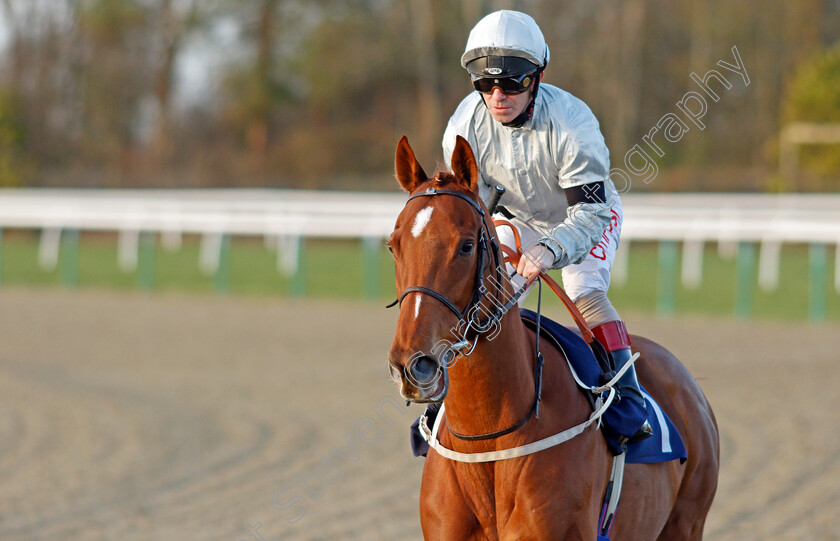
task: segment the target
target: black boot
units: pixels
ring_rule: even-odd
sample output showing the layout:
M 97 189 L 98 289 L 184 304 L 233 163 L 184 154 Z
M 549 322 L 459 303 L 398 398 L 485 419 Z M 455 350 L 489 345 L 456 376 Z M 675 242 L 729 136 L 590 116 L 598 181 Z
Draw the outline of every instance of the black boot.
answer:
M 442 402 L 434 402 L 427 405 L 425 412 L 427 419 L 427 424 L 429 428 L 432 428 L 442 405 Z
M 627 371 L 620 378 L 615 385 L 619 400 L 626 398 L 632 400 L 641 406 L 642 410 L 647 410 L 646 402 L 642 394 L 636 375 L 635 366 L 631 365 Z M 631 349 L 628 347 L 609 352 L 616 370 L 617 372 L 629 361 L 632 356 Z M 634 443 L 645 439 L 653 434 L 653 430 L 646 419 L 636 433 L 628 439 L 628 443 Z
M 411 425 L 410 432 L 410 442 L 414 456 L 418 457 L 422 456 L 425 457 L 429 449 L 428 443 L 424 440 L 419 431 L 419 427 L 420 417 Z M 429 429 L 433 427 L 437 416 L 441 407 L 442 402 L 428 404 L 424 413 L 427 419 L 426 423 Z
M 592 328 L 593 333 L 598 340 L 610 354 L 614 370 L 619 371 L 629 360 L 632 356 L 630 338 L 623 321 L 617 320 L 607 322 Z M 631 365 L 621 378 L 617 382 L 615 386 L 619 400 L 626 398 L 631 400 L 641 407 L 642 412 L 646 411 L 647 407 L 636 376 L 635 367 Z M 653 434 L 650 424 L 645 420 L 634 435 L 626 440 L 631 444 L 645 439 Z

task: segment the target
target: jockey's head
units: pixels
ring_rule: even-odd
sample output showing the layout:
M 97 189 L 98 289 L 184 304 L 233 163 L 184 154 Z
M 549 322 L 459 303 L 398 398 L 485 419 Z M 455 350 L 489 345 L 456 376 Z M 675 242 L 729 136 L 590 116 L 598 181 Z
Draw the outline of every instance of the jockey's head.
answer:
M 470 74 L 475 89 L 479 91 L 493 118 L 507 126 L 515 127 L 524 124 L 532 114 L 540 79 L 550 57 L 549 50 L 542 33 L 533 18 L 521 12 L 502 10 L 490 14 L 479 21 L 470 33 L 464 53 L 461 58 L 461 64 Z

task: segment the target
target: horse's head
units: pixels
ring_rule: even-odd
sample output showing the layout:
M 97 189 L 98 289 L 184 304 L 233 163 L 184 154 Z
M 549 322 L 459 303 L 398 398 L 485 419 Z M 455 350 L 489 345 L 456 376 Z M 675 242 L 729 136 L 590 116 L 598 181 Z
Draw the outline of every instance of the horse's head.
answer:
M 418 402 L 440 401 L 445 397 L 448 386 L 447 366 L 459 350 L 458 332 L 476 311 L 482 299 L 484 276 L 498 265 L 498 251 L 491 247 L 493 229 L 486 209 L 478 196 L 478 172 L 475 158 L 466 140 L 458 136 L 451 161 L 453 172 L 442 172 L 429 179 L 416 158 L 407 140 L 404 136 L 399 142 L 396 153 L 396 176 L 401 185 L 410 195 L 389 239 L 389 246 L 394 256 L 397 290 L 400 295 L 400 311 L 395 338 L 389 353 L 391 377 L 399 384 L 402 397 Z

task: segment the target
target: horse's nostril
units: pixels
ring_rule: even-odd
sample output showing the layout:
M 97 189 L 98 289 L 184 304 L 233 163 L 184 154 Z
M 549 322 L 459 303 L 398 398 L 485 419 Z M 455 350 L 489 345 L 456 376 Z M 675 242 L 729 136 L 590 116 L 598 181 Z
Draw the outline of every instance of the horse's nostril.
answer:
M 402 379 L 402 375 L 401 371 L 394 366 L 389 364 L 389 368 L 390 374 L 392 378 L 395 382 L 400 383 Z
M 438 370 L 438 363 L 433 359 L 427 356 L 421 356 L 412 360 L 409 364 L 408 371 L 412 379 L 414 379 L 416 383 L 421 384 L 428 383 L 434 379 Z

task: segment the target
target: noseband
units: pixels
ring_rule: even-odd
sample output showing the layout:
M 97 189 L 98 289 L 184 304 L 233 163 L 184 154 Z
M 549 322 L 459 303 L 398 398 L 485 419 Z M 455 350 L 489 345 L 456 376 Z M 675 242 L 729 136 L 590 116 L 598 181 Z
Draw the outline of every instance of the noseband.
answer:
M 409 197 L 406 204 L 415 198 L 443 195 L 455 196 L 467 202 L 479 214 L 481 224 L 478 242 L 478 261 L 476 267 L 473 292 L 470 300 L 462 311 L 446 296 L 430 288 L 418 285 L 407 287 L 399 296 L 397 300 L 386 307 L 391 307 L 401 303 L 408 294 L 415 292 L 428 295 L 438 300 L 457 316 L 459 320 L 467 323 L 464 333 L 471 328 L 480 334 L 489 330 L 495 321 L 499 320 L 509 307 L 509 303 L 499 302 L 499 297 L 502 293 L 500 248 L 497 241 L 490 233 L 485 216 L 485 212 L 478 203 L 464 193 L 451 190 L 440 190 L 430 187 L 425 191 L 414 194 Z M 496 299 L 490 300 L 498 309 L 483 322 L 479 321 L 479 310 L 474 309 L 481 303 L 482 294 L 487 291 L 484 285 L 484 274 L 490 262 L 488 255 L 491 245 L 493 255 L 496 265 Z

